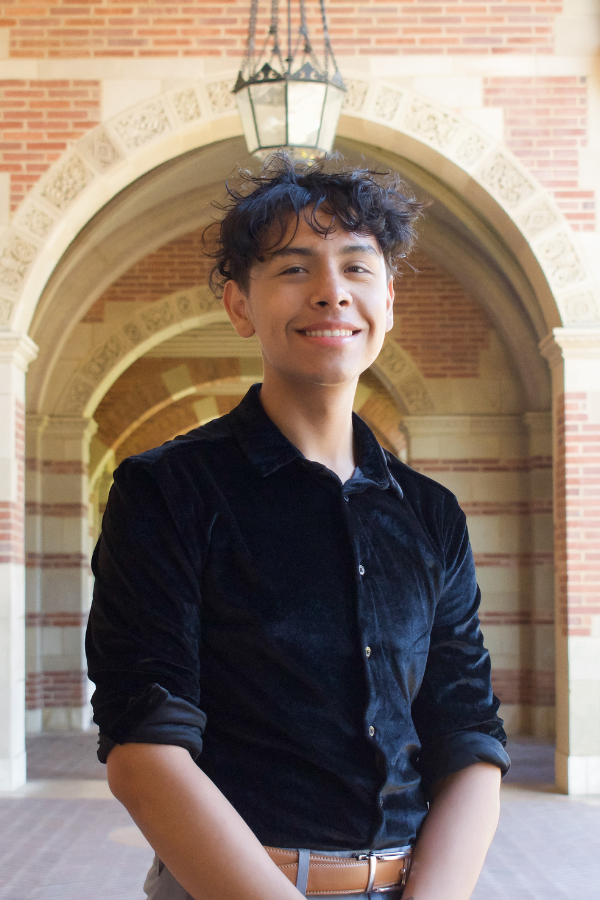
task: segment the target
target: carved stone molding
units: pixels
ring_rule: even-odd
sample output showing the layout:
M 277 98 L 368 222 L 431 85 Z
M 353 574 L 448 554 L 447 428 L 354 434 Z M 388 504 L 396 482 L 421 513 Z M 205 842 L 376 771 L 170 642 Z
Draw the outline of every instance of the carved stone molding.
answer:
M 187 123 L 201 118 L 201 111 L 197 95 L 193 88 L 187 89 L 173 94 L 172 99 L 173 105 L 181 122 Z
M 14 304 L 8 300 L 4 298 L 0 297 L 0 325 L 2 326 L 7 325 L 10 321 L 12 314 Z
M 426 141 L 440 148 L 445 148 L 451 143 L 458 133 L 461 123 L 457 118 L 437 108 L 426 101 L 416 97 L 411 101 L 408 112 L 404 119 L 404 127 Z
M 484 170 L 481 175 L 481 180 L 491 188 L 504 202 L 509 207 L 516 207 L 533 195 L 535 189 L 531 183 L 508 158 L 501 153 L 497 153 L 491 162 Z
M 349 110 L 355 112 L 359 112 L 363 107 L 366 97 L 368 89 L 368 83 L 360 81 L 349 80 L 345 82 L 347 90 L 343 102 L 342 110 Z
M 36 238 L 43 239 L 47 236 L 54 226 L 55 221 L 49 214 L 33 205 L 30 205 L 18 219 L 18 227 L 26 230 Z
M 20 333 L 8 331 L 0 332 L 0 361 L 13 363 L 25 373 L 29 365 L 38 356 L 38 347 L 32 339 L 27 335 Z
M 65 210 L 94 178 L 94 173 L 88 168 L 80 157 L 72 156 L 57 170 L 52 170 L 50 178 L 46 181 L 42 190 L 42 196 L 58 209 Z
M 434 403 L 427 389 L 426 382 L 411 358 L 398 344 L 392 337 L 388 336 L 376 361 L 374 367 L 387 388 L 406 408 L 410 414 L 427 413 L 432 412 L 434 408 Z
M 475 132 L 470 132 L 458 145 L 454 157 L 463 167 L 468 168 L 474 165 L 480 158 L 490 147 L 490 142 Z
M 568 235 L 563 233 L 555 234 L 555 235 L 540 246 L 540 254 L 550 281 L 555 287 L 560 288 L 586 279 L 584 267 Z
M 122 157 L 110 139 L 104 128 L 98 128 L 91 133 L 88 137 L 83 139 L 80 144 L 81 150 L 85 155 L 99 170 L 106 171 L 118 162 Z
M 120 118 L 115 125 L 116 130 L 126 147 L 130 149 L 141 146 L 161 134 L 171 129 L 171 125 L 163 102 L 159 100 L 149 104 L 141 109 L 137 109 L 127 115 Z
M 373 107 L 373 113 L 377 118 L 390 123 L 394 118 L 400 106 L 403 96 L 403 92 L 385 85 L 381 85 L 376 95 Z
M 9 234 L 8 238 L 0 251 L 0 287 L 17 294 L 22 286 L 26 274 L 38 251 L 36 246 L 29 244 L 20 236 L 13 234 Z
M 82 414 L 97 386 L 134 347 L 176 324 L 190 320 L 194 321 L 200 316 L 223 309 L 222 302 L 212 294 L 205 285 L 175 293 L 144 307 L 141 311 L 102 340 L 81 363 L 64 390 L 58 403 L 57 412 L 63 415 Z
M 563 314 L 563 319 L 566 323 L 589 322 L 595 322 L 600 321 L 600 310 L 592 291 L 585 291 L 563 298 L 559 301 Z
M 207 84 L 206 88 L 212 112 L 217 115 L 236 110 L 236 104 L 235 97 L 232 92 L 234 85 L 233 81 L 218 81 Z
M 564 359 L 600 359 L 600 327 L 590 327 L 586 328 L 554 328 L 551 334 L 547 335 L 539 344 L 540 352 L 547 359 L 552 369 Z
M 518 221 L 527 236 L 534 237 L 546 230 L 559 221 L 557 213 L 553 210 L 549 204 L 543 201 L 539 201 L 519 217 Z

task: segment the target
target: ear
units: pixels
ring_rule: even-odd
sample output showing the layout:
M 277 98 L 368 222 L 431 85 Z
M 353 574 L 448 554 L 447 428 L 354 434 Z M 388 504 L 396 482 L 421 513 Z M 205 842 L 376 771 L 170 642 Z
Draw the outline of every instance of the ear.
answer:
M 249 315 L 248 298 L 241 290 L 239 286 L 236 282 L 230 280 L 224 285 L 223 301 L 226 311 L 235 330 L 241 337 L 248 338 L 255 334 L 255 330 Z
M 393 314 L 395 293 L 394 286 L 394 281 L 393 277 L 390 277 L 387 287 L 386 306 L 386 326 L 385 330 L 387 334 L 392 329 L 393 325 Z

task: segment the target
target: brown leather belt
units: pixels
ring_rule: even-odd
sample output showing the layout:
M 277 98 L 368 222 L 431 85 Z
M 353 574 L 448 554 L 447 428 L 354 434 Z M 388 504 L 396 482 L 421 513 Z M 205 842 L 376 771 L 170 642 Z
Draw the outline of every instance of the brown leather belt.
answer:
M 310 857 L 306 895 L 356 894 L 372 892 L 384 892 L 401 889 L 405 885 L 410 866 L 412 847 L 404 847 L 388 851 L 384 850 L 351 857 L 330 856 L 311 852 Z M 268 847 L 264 847 L 271 858 L 292 883 L 297 884 L 300 851 Z

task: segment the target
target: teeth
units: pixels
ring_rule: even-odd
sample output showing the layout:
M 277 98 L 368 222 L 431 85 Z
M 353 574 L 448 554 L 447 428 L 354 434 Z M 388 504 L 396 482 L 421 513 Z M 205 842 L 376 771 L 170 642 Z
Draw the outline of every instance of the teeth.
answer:
M 307 331 L 303 332 L 308 336 L 317 337 L 346 336 L 352 336 L 352 330 L 337 329 L 335 330 L 329 330 Z

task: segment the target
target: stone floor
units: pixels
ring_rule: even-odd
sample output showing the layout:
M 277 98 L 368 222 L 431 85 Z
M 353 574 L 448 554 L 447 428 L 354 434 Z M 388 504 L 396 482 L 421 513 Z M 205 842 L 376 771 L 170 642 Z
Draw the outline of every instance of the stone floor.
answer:
M 48 735 L 31 738 L 28 744 L 28 784 L 17 792 L 0 795 L 0 900 L 144 900 L 141 885 L 153 853 L 121 805 L 111 797 L 105 778 L 105 769 L 94 759 L 95 734 L 73 735 Z M 600 797 L 565 797 L 553 791 L 553 746 L 522 737 L 509 743 L 514 766 L 504 782 L 500 825 L 472 900 L 600 900 Z

